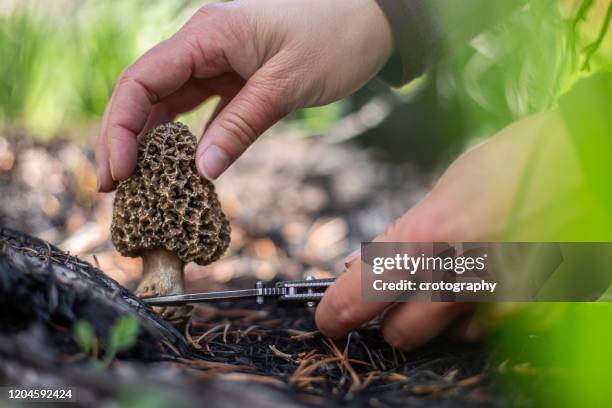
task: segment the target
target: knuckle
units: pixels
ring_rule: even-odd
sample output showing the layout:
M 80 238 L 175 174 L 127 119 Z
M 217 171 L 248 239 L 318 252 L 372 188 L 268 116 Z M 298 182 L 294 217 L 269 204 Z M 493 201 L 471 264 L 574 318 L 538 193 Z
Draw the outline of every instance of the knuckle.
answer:
M 108 143 L 113 144 L 121 145 L 130 142 L 130 138 L 126 138 L 124 132 L 125 130 L 131 131 L 125 126 L 121 124 L 114 123 L 110 125 L 110 130 L 119 130 L 117 131 L 113 131 L 109 132 L 108 136 Z
M 256 139 L 258 135 L 254 127 L 241 117 L 237 112 L 229 111 L 225 116 L 223 121 L 220 124 L 221 128 L 235 139 L 240 145 L 244 149 L 251 145 Z
M 131 65 L 122 72 L 118 78 L 116 86 L 118 88 L 123 88 L 130 83 L 133 79 L 134 73 L 134 69 L 133 65 Z
M 226 55 L 222 45 L 214 35 L 209 35 L 205 37 L 187 34 L 183 36 L 182 44 L 187 49 L 187 54 L 191 56 L 191 60 L 192 70 L 196 76 L 200 75 L 201 67 L 207 69 L 224 67 L 228 65 Z
M 137 76 L 139 71 L 139 64 L 140 58 L 124 69 L 121 73 L 118 79 L 118 84 L 129 84 L 133 82 Z
M 289 106 L 291 105 L 291 97 L 287 94 L 288 88 L 284 90 L 281 84 L 273 84 L 275 80 L 272 80 L 267 83 L 255 83 L 253 87 L 253 108 L 260 109 L 263 116 L 277 120 L 287 115 L 291 109 Z
M 132 87 L 136 87 L 146 94 L 148 100 L 153 104 L 159 102 L 160 98 L 157 94 L 153 91 L 140 78 L 138 69 L 135 63 L 123 71 L 119 78 L 117 82 L 117 89 L 121 90 L 126 89 Z
M 352 328 L 360 323 L 354 305 L 354 299 L 351 299 L 347 292 L 343 290 L 341 291 L 336 291 L 329 299 L 329 307 L 330 315 L 334 317 L 334 321 L 336 324 L 336 328 Z
M 219 3 L 211 3 L 200 7 L 185 26 L 186 31 L 195 33 L 202 37 L 211 38 L 215 38 L 219 41 L 226 39 L 231 43 L 238 44 L 236 41 L 246 37 L 242 35 L 245 27 L 245 20 L 236 17 L 240 15 L 239 9 L 235 8 L 228 10 L 227 5 Z
M 216 67 L 223 67 L 228 65 L 227 57 L 225 49 L 232 48 L 227 45 L 232 43 L 234 38 L 230 27 L 232 19 L 232 13 L 226 12 L 226 7 L 222 4 L 208 4 L 199 8 L 183 28 L 176 33 L 175 37 L 180 39 L 179 44 L 185 48 L 187 53 L 192 59 L 191 64 L 196 75 L 201 75 L 201 69 L 210 69 Z
M 220 17 L 225 9 L 225 8 L 222 4 L 214 3 L 209 3 L 211 4 L 206 4 L 197 9 L 192 19 L 198 19 L 202 18 L 207 19 Z

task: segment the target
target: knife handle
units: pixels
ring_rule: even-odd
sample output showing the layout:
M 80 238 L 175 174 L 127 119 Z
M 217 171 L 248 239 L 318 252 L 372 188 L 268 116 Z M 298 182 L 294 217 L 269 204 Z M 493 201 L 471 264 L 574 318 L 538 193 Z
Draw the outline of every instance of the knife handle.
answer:
M 282 303 L 305 303 L 307 306 L 312 307 L 321 300 L 327 288 L 335 282 L 335 278 L 319 279 L 309 277 L 304 280 L 288 281 L 284 281 L 276 283 L 276 287 L 282 290 L 283 294 L 278 297 L 278 301 Z

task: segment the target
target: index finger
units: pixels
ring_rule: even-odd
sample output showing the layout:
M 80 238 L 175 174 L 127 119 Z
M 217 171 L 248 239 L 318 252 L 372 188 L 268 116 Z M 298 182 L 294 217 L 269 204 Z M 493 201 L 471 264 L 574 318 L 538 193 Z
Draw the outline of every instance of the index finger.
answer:
M 99 137 L 106 146 L 110 160 L 109 166 L 113 179 L 118 181 L 129 177 L 135 165 L 137 147 L 136 136 L 142 131 L 151 111 L 153 105 L 179 88 L 191 75 L 190 52 L 173 38 L 161 43 L 146 53 L 123 73 L 118 81 L 109 104 L 106 109 L 106 119 L 101 127 Z
M 337 279 L 336 283 L 328 288 L 324 296 L 316 310 L 316 323 L 320 331 L 327 336 L 334 338 L 342 337 L 352 330 L 357 328 L 366 323 L 381 313 L 392 303 L 384 302 L 365 302 L 362 300 L 361 283 L 361 260 L 351 263 L 347 271 Z

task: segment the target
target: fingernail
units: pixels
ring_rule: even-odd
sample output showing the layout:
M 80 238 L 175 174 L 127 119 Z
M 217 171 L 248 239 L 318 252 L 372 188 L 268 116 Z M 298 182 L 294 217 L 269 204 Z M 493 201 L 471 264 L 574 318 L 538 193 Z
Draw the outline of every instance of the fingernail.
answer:
M 214 180 L 222 174 L 230 165 L 230 158 L 224 150 L 215 145 L 208 146 L 200 158 L 198 165 L 200 172 L 209 180 Z
M 344 260 L 344 264 L 346 268 L 348 268 L 352 262 L 359 258 L 361 253 L 361 249 L 357 249 L 347 256 Z
M 114 170 L 113 165 L 113 161 L 111 160 L 109 160 L 109 169 L 111 174 L 111 178 L 115 181 L 117 181 Z

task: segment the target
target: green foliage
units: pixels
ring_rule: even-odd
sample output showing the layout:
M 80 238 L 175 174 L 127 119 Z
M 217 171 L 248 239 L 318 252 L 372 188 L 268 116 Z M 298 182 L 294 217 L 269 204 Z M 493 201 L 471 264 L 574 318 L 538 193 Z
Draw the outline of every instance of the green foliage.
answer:
M 541 229 L 543 223 L 535 222 L 527 228 L 534 240 L 567 241 L 612 241 L 612 117 L 612 55 L 610 51 L 609 19 L 611 7 L 609 3 L 589 0 L 575 2 L 576 7 L 563 14 L 559 9 L 561 3 L 545 0 L 531 2 L 497 27 L 476 37 L 470 45 L 444 61 L 435 72 L 435 80 L 441 100 L 458 101 L 473 136 L 488 136 L 512 122 L 534 113 L 559 108 L 573 149 L 574 159 L 585 182 L 573 195 L 564 198 L 544 217 L 553 224 L 553 228 Z M 610 324 L 612 303 L 548 303 L 523 305 L 522 311 L 502 325 L 493 345 L 504 350 L 504 356 L 515 363 L 530 363 L 538 368 L 544 382 L 534 390 L 534 377 L 514 378 L 539 400 L 537 406 L 612 406 L 612 392 L 608 381 L 612 358 L 612 330 Z M 591 259 L 589 263 L 583 262 L 580 277 L 574 272 L 568 279 L 582 285 L 602 275 L 609 276 L 610 259 Z M 551 144 L 534 147 L 518 191 L 534 188 L 532 168 L 544 149 L 556 149 L 559 135 L 550 134 Z M 554 193 L 557 185 L 536 185 L 538 191 Z M 518 198 L 512 212 L 519 212 L 525 203 Z M 518 220 L 510 219 L 510 232 Z M 572 216 L 571 222 L 565 223 L 562 217 Z M 565 165 L 574 170 L 573 162 Z M 561 173 L 569 168 L 560 168 Z
M 70 41 L 74 46 L 74 60 L 66 67 L 72 71 L 70 76 L 77 96 L 76 104 L 78 108 L 76 114 L 81 115 L 88 119 L 95 119 L 100 117 L 110 96 L 115 82 L 121 71 L 131 63 L 137 56 L 137 40 L 133 26 L 138 27 L 142 24 L 141 17 L 133 10 L 136 3 L 123 2 L 123 7 L 115 1 L 108 1 L 98 4 L 87 2 L 79 11 L 80 18 L 70 26 L 68 34 Z M 135 18 L 124 18 L 126 14 Z
M 41 18 L 24 10 L 17 10 L 11 15 L 0 15 L 0 65 L 0 119 L 5 118 L 15 120 L 23 119 L 27 100 L 32 91 L 32 79 L 36 72 L 36 68 L 41 62 L 41 50 L 49 34 L 49 28 Z
M 612 391 L 609 386 L 609 371 L 612 364 L 612 354 L 609 349 L 612 338 L 612 328 L 609 324 L 612 308 L 612 303 L 549 303 L 529 305 L 506 322 L 502 330 L 495 339 L 497 347 L 503 350 L 503 355 L 513 364 L 528 362 L 530 366 L 536 370 L 534 375 L 506 377 L 506 387 L 525 387 L 537 401 L 536 406 L 577 407 L 577 406 L 600 407 L 612 405 Z M 541 383 L 536 388 L 533 383 Z
M 95 335 L 95 331 L 89 322 L 80 320 L 75 323 L 73 328 L 74 338 L 77 343 L 84 353 L 89 355 L 92 351 L 94 344 L 97 340 Z
M 63 4 L 64 9 L 59 10 L 54 2 L 26 1 L 15 2 L 14 9 L 0 13 L 0 109 L 0 122 L 13 124 L 17 123 L 38 134 L 52 135 L 60 129 L 84 122 L 99 121 L 116 81 L 122 71 L 145 51 L 172 34 L 200 3 L 193 0 L 133 0 L 129 1 L 115 0 L 104 1 L 84 0 Z
M 506 354 L 517 362 L 530 362 L 542 369 L 542 374 L 546 375 L 546 386 L 539 389 L 537 394 L 542 406 L 572 407 L 577 406 L 612 406 L 612 391 L 609 386 L 609 373 L 612 366 L 612 327 L 609 322 L 612 315 L 612 303 L 576 303 L 532 304 L 504 325 L 497 341 L 505 346 Z M 551 232 L 532 225 L 531 237 L 545 236 L 549 241 L 561 241 L 612 242 L 612 184 L 610 178 L 612 169 L 612 72 L 600 72 L 578 81 L 569 92 L 560 98 L 559 107 L 564 123 L 567 127 L 578 167 L 570 169 L 580 174 L 584 184 L 573 195 L 563 198 L 561 214 L 573 214 L 573 220 L 562 229 L 555 224 Z M 598 282 L 609 282 L 611 259 L 602 251 L 593 251 L 585 254 L 574 253 L 576 265 L 569 274 L 558 279 L 557 284 L 573 285 L 574 289 Z M 524 341 L 535 334 L 545 336 L 546 342 Z M 552 191 L 557 186 L 538 186 Z M 604 297 L 608 298 L 612 292 L 609 288 Z M 523 184 L 531 182 L 527 176 Z M 567 255 L 566 263 L 573 259 Z
M 599 215 L 598 220 L 603 230 L 603 235 L 588 238 L 605 241 L 611 240 L 612 222 L 610 216 L 612 208 L 612 187 L 610 183 L 610 176 L 612 172 L 612 120 L 609 115 L 612 110 L 612 72 L 596 74 L 579 82 L 561 101 L 561 110 L 571 134 L 578 158 L 588 186 L 588 190 L 591 194 L 590 201 L 597 207 L 590 209 Z
M 133 315 L 128 315 L 119 319 L 112 328 L 107 348 L 107 352 L 111 351 L 111 354 L 115 354 L 118 352 L 128 350 L 134 346 L 138 336 L 139 328 L 138 319 Z
M 298 123 L 308 133 L 320 134 L 326 131 L 342 117 L 343 109 L 343 102 L 339 101 L 322 107 L 314 107 L 300 110 L 292 115 L 292 119 Z
M 118 319 L 113 326 L 110 331 L 109 337 L 104 341 L 98 341 L 93 328 L 87 321 L 78 321 L 74 324 L 73 331 L 73 336 L 76 342 L 85 354 L 90 356 L 90 365 L 97 369 L 107 369 L 114 359 L 117 353 L 131 349 L 135 345 L 138 338 L 139 330 L 139 325 L 137 317 L 133 315 L 127 315 Z M 99 342 L 104 350 L 104 356 L 101 360 L 97 354 L 96 346 Z
M 587 56 L 588 47 L 604 27 L 598 27 L 599 18 L 590 6 L 562 12 L 562 7 L 568 5 L 554 0 L 529 1 L 526 6 L 519 9 L 495 27 L 476 36 L 468 46 L 460 48 L 451 57 L 444 59 L 434 74 L 441 100 L 456 100 L 462 107 L 464 118 L 468 123 L 468 127 L 474 136 L 488 136 L 510 123 L 531 114 L 549 109 L 557 104 L 559 97 L 570 88 L 580 76 L 612 66 L 612 56 L 600 48 L 592 55 L 589 72 L 583 71 Z M 467 20 L 466 24 L 478 25 L 477 20 L 482 16 L 472 16 L 474 21 Z M 576 3 L 592 3 L 591 0 Z

